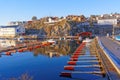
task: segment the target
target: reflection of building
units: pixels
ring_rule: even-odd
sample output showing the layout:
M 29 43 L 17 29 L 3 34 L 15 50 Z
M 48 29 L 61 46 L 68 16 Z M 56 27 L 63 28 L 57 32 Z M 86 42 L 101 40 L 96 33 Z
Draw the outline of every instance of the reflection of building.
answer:
M 58 56 L 56 57 L 60 56 L 60 53 L 52 51 L 46 51 L 47 54 L 50 58 L 54 57 Z
M 0 29 L 0 37 L 15 37 L 16 35 L 25 34 L 25 28 L 22 26 L 17 25 L 15 26 L 1 26 Z
M 72 42 L 65 40 L 66 41 L 63 40 L 59 40 L 61 41 L 57 41 L 57 43 L 55 45 L 42 47 L 34 50 L 34 55 L 37 56 L 40 54 L 41 54 L 51 57 L 58 57 L 63 55 L 67 55 L 74 52 L 74 51 L 78 45 L 75 41 L 70 41 Z
M 3 47 L 16 46 L 16 41 L 14 40 L 0 40 L 0 46 Z

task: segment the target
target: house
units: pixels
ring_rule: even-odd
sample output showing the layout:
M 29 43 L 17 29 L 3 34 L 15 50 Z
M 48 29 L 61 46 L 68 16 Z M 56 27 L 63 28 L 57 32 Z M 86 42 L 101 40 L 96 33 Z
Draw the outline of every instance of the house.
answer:
M 0 37 L 16 37 L 14 36 L 25 34 L 25 28 L 23 26 L 15 25 L 13 26 L 1 26 L 0 29 Z
M 46 21 L 44 22 L 45 24 L 54 25 L 56 23 L 61 21 L 65 19 L 65 18 L 52 17 L 46 17 Z

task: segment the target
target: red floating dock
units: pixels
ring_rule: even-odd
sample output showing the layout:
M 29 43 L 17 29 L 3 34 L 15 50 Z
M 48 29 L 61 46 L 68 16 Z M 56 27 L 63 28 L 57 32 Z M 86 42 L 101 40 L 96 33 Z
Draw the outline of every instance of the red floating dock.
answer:
M 71 65 L 76 65 L 76 61 L 69 61 L 68 64 Z
M 18 49 L 18 52 L 23 52 L 23 49 Z
M 11 52 L 6 52 L 6 55 L 9 55 L 7 56 L 11 55 Z
M 74 55 L 70 58 L 79 58 L 79 56 L 76 56 Z
M 67 77 L 71 78 L 71 76 L 72 78 L 71 73 L 66 72 L 62 72 L 62 73 L 59 75 L 63 77 Z
M 70 58 L 70 61 L 78 61 L 78 58 Z
M 65 65 L 64 70 L 74 70 L 74 67 L 72 66 L 66 66 Z

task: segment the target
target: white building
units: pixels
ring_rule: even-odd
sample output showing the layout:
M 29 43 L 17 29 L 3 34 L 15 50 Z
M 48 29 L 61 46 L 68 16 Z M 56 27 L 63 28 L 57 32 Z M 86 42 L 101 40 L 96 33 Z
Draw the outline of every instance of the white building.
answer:
M 66 19 L 65 18 L 65 17 L 61 19 L 57 17 L 48 17 L 47 20 L 48 21 L 43 23 L 53 25 L 55 23 L 59 22 Z
M 25 34 L 25 28 L 22 26 L 16 25 L 14 26 L 1 26 L 0 29 L 0 37 L 14 37 L 18 35 Z
M 28 22 L 24 21 L 12 21 L 14 22 L 10 22 L 9 21 L 8 26 L 19 25 L 23 26 Z
M 103 25 L 108 25 L 106 24 L 111 25 L 117 25 L 118 23 L 118 19 L 100 19 L 96 22 L 98 22 L 98 24 Z

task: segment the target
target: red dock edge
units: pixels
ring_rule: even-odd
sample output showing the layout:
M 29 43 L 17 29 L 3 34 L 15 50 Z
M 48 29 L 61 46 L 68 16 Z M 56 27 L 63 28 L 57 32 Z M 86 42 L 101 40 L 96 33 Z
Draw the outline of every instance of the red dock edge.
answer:
M 71 73 L 67 72 L 63 72 L 59 75 L 62 77 L 67 77 L 71 78 L 71 76 L 72 78 Z

